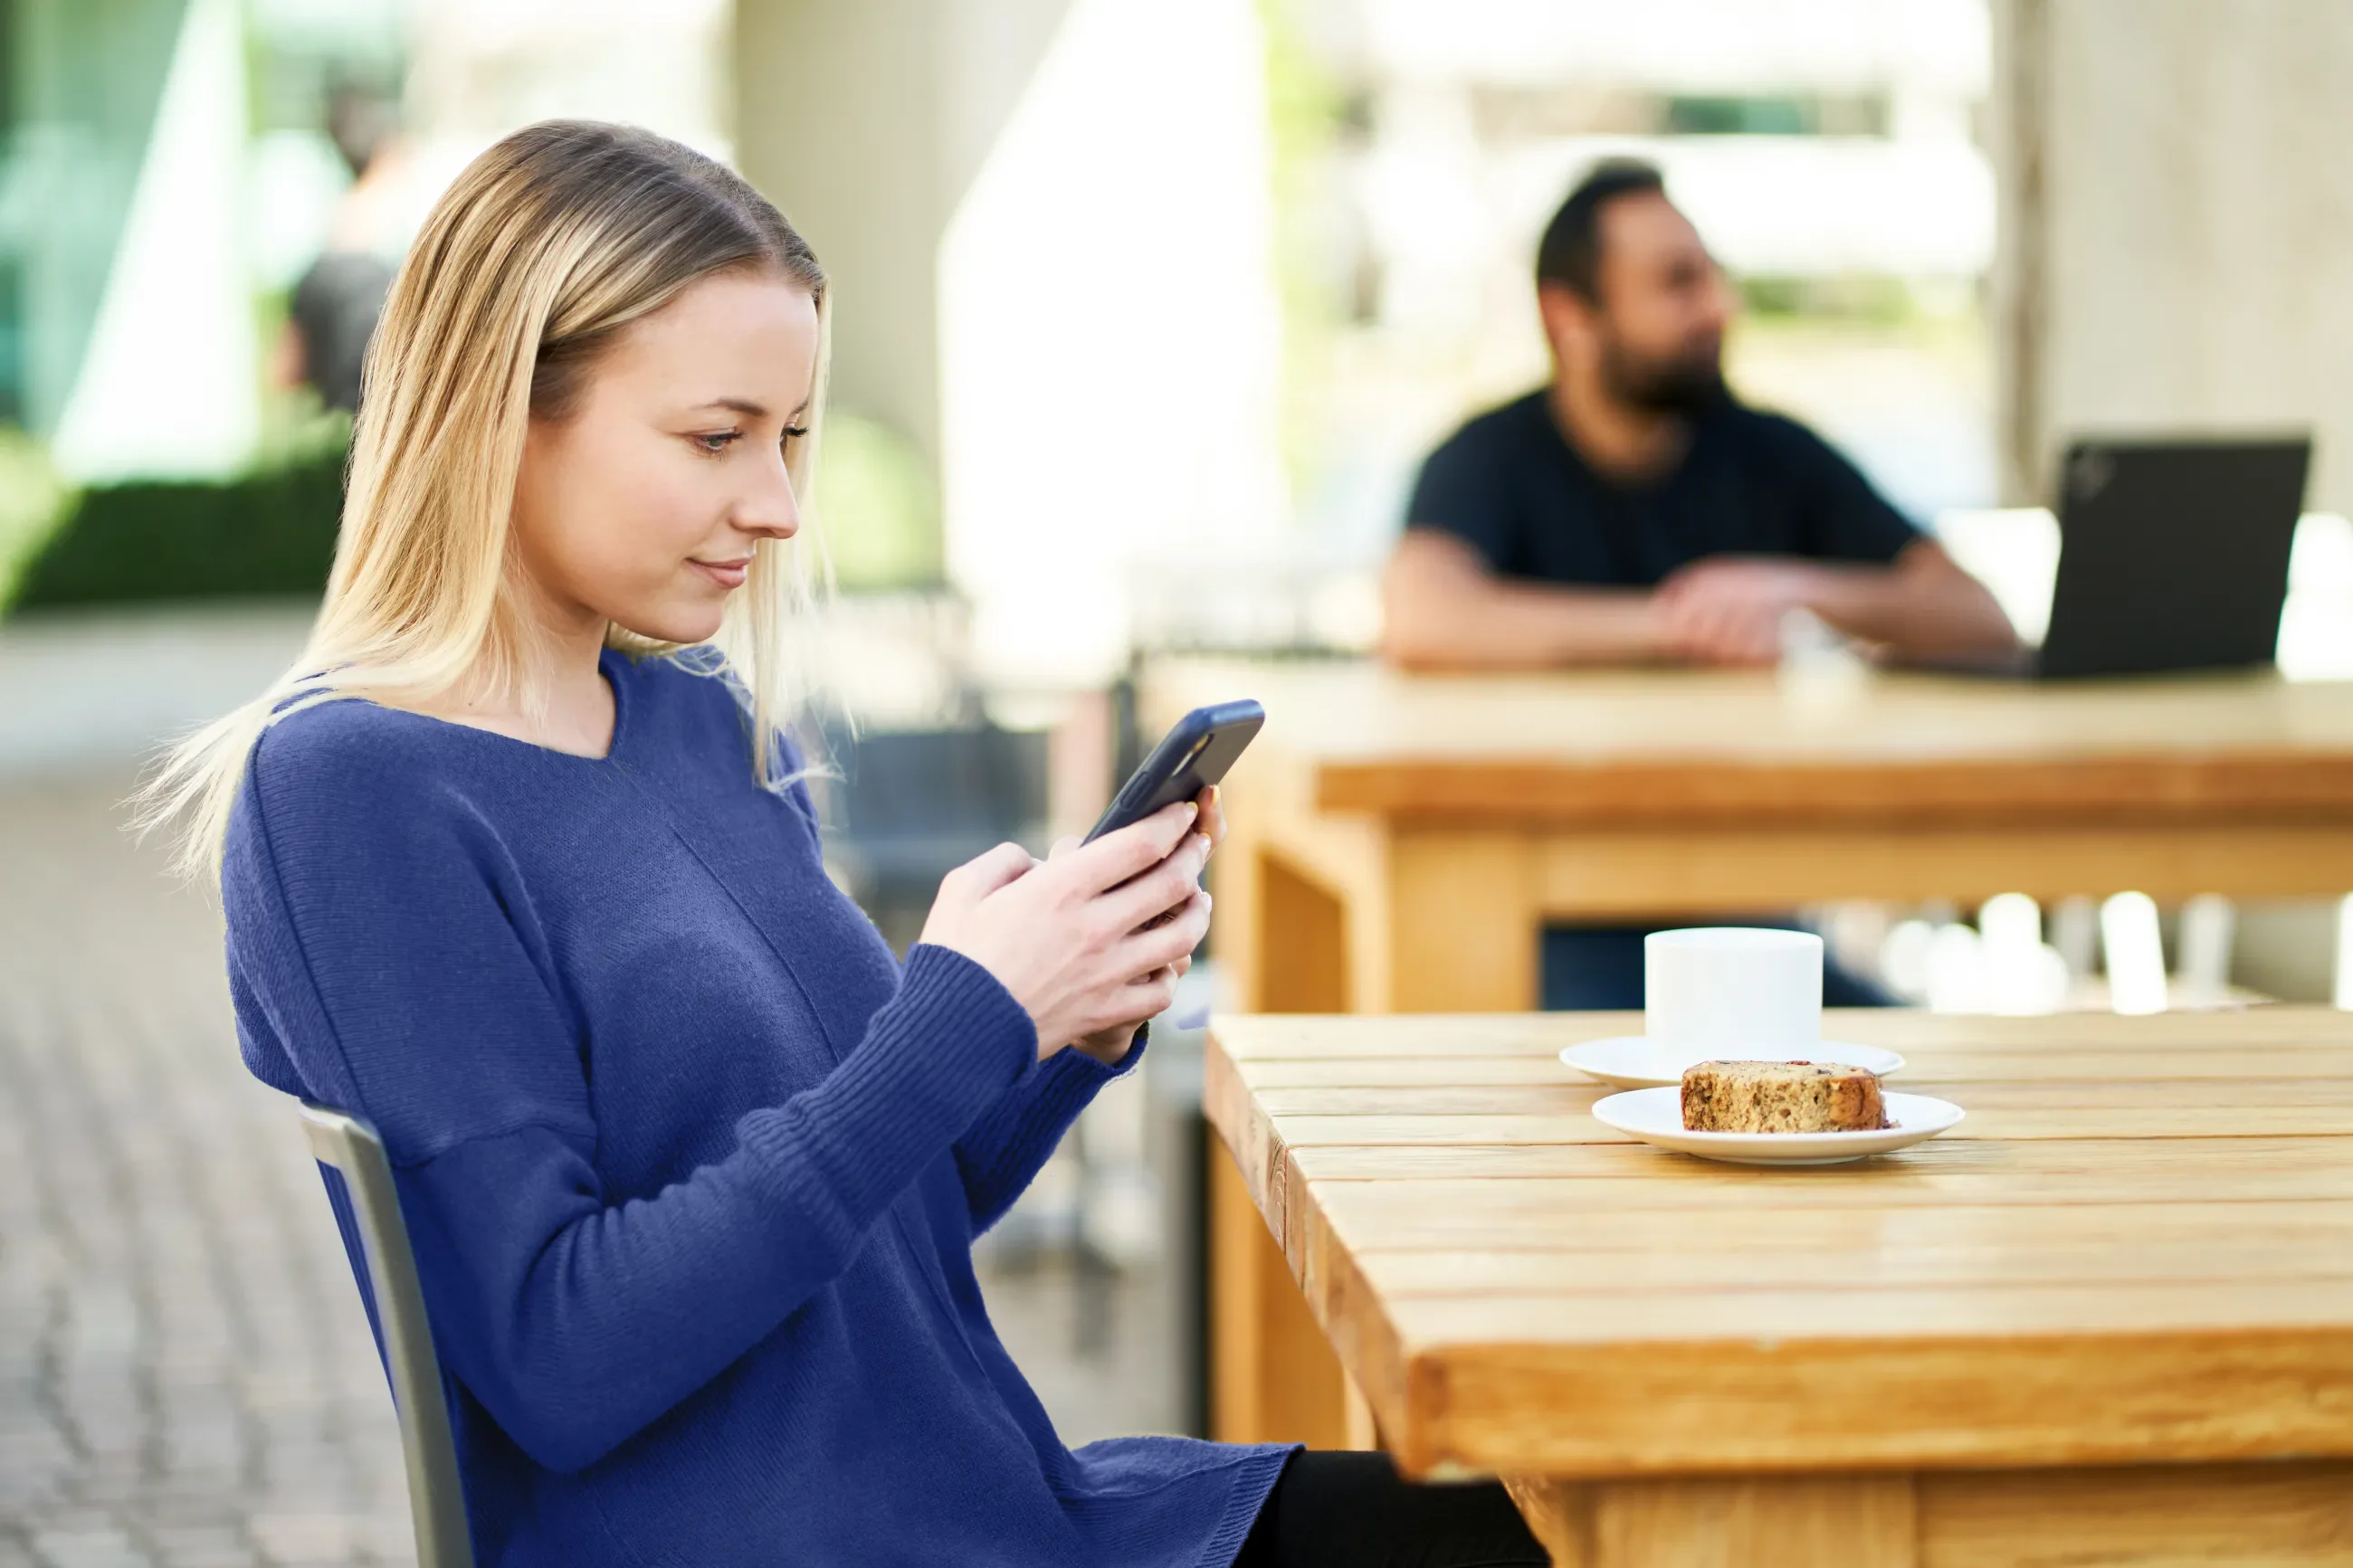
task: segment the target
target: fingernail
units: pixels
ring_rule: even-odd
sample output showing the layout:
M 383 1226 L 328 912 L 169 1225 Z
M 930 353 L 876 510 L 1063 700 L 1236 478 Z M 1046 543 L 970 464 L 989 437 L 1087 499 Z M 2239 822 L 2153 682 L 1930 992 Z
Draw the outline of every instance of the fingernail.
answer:
M 1199 812 L 1198 803 L 1187 802 L 1186 805 L 1188 822 L 1198 818 Z

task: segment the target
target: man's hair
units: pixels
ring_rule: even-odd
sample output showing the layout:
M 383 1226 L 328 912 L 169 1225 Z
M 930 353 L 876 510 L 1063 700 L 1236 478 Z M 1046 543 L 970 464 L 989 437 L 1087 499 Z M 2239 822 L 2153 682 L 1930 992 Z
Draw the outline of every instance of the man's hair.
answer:
M 1537 252 L 1535 277 L 1539 288 L 1548 285 L 1564 287 L 1588 303 L 1598 303 L 1600 255 L 1600 218 L 1606 205 L 1623 196 L 1648 194 L 1663 195 L 1663 174 L 1651 163 L 1629 159 L 1609 159 L 1596 165 L 1570 193 L 1545 229 Z

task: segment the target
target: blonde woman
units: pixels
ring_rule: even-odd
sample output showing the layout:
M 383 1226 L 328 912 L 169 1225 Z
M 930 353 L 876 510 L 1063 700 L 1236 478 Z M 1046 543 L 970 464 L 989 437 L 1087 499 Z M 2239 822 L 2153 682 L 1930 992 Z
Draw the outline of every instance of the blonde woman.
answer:
M 185 864 L 221 876 L 232 991 L 247 1065 L 266 1083 L 369 1118 L 390 1150 L 450 1399 L 477 1555 L 488 1564 L 1209 1563 L 1318 1561 L 1278 1550 L 1287 1449 L 1143 1437 L 1065 1449 L 988 1323 L 969 1259 L 972 1238 L 1003 1213 L 1168 996 L 1209 918 L 1197 879 L 1221 827 L 1211 798 L 1039 862 L 1009 845 L 950 875 L 904 967 L 824 875 L 812 810 L 779 724 L 791 705 L 782 633 L 798 593 L 791 552 L 821 389 L 826 281 L 810 250 L 770 205 L 723 166 L 641 131 L 564 121 L 521 131 L 482 154 L 438 205 L 396 284 L 369 362 L 337 562 L 310 647 L 285 679 L 179 750 L 151 792 L 151 816 L 186 811 Z M 1426 1497 L 1351 1464 L 1346 1496 Z

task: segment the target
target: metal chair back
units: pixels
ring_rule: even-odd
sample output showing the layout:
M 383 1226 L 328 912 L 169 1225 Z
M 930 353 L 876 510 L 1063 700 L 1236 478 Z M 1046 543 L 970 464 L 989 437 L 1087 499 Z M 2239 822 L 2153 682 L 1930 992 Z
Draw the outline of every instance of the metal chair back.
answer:
M 327 1181 L 338 1216 L 390 1383 L 400 1428 L 419 1568 L 473 1568 L 474 1563 L 452 1428 L 408 1236 L 398 1206 L 391 1165 L 380 1136 L 367 1121 L 330 1108 L 304 1101 L 301 1111 L 311 1146 Z

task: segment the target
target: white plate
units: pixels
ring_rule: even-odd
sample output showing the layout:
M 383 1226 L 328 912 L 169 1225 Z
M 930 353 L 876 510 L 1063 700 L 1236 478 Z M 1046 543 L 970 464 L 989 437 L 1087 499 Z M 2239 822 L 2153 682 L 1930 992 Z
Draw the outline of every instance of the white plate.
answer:
M 1558 1054 L 1565 1064 L 1618 1089 L 1630 1089 L 1680 1085 L 1684 1070 L 1708 1060 L 1809 1060 L 1864 1068 L 1884 1078 L 1905 1067 L 1905 1058 L 1891 1050 L 1843 1042 L 1820 1041 L 1799 1053 L 1745 1054 L 1734 1047 L 1702 1055 L 1667 1047 L 1642 1037 L 1621 1037 L 1589 1041 L 1565 1048 Z
M 1592 1113 L 1603 1124 L 1659 1147 L 1728 1163 L 1764 1165 L 1810 1165 L 1838 1163 L 1905 1148 L 1950 1130 L 1964 1119 L 1960 1107 L 1931 1097 L 1890 1092 L 1883 1096 L 1886 1113 L 1894 1126 L 1877 1131 L 1801 1133 L 1742 1133 L 1686 1131 L 1682 1122 L 1679 1087 L 1660 1087 L 1619 1093 L 1599 1100 Z

